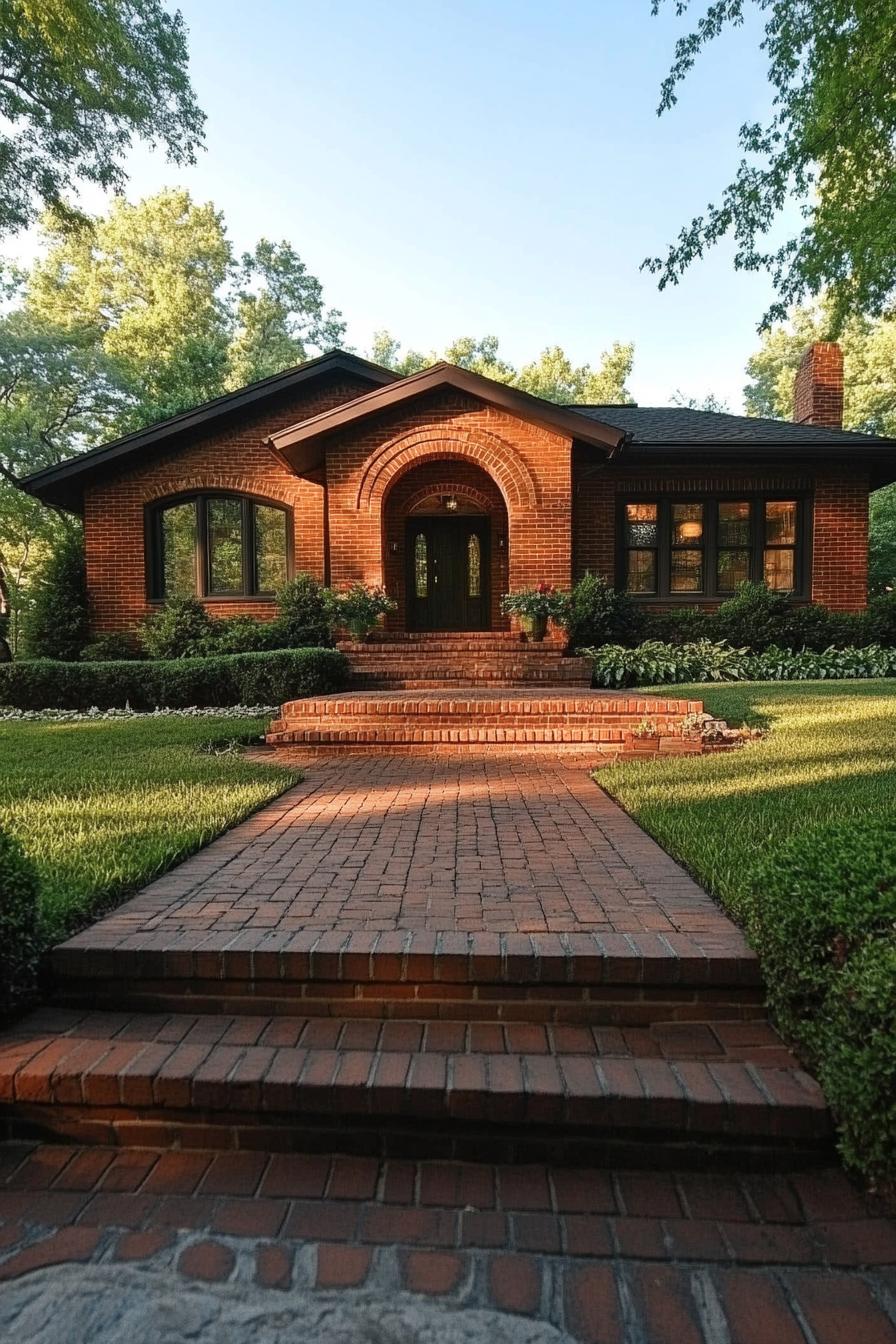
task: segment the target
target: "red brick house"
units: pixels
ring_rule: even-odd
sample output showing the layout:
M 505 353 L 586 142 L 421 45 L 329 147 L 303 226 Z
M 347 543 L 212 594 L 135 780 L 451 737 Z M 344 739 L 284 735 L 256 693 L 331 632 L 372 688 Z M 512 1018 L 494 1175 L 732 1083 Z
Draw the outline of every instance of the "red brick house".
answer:
M 216 615 L 274 615 L 273 593 L 287 576 L 302 569 L 334 585 L 354 579 L 383 584 L 399 603 L 391 624 L 395 630 L 501 630 L 501 594 L 547 580 L 563 588 L 590 569 L 652 606 L 716 603 L 748 577 L 845 611 L 861 608 L 866 600 L 868 491 L 896 477 L 896 441 L 842 430 L 842 357 L 838 346 L 820 343 L 807 351 L 797 377 L 795 424 L 674 407 L 558 406 L 445 363 L 404 378 L 353 355 L 335 351 L 36 474 L 23 483 L 39 499 L 83 515 L 94 634 L 130 629 L 168 595 L 195 591 Z

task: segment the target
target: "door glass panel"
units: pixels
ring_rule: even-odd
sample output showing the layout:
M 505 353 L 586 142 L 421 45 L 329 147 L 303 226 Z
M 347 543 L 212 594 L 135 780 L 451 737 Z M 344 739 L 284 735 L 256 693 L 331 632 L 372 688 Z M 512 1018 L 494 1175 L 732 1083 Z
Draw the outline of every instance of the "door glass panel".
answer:
M 765 505 L 765 540 L 767 545 L 796 545 L 796 520 L 797 506 L 795 501 L 767 501 Z
M 287 537 L 286 526 L 287 516 L 282 509 L 257 504 L 254 508 L 255 522 L 255 563 L 256 591 L 261 594 L 275 593 L 285 584 L 287 577 Z
M 701 592 L 703 588 L 703 554 L 701 549 L 673 549 L 671 561 L 670 590 L 677 593 L 692 593 Z
M 197 592 L 196 571 L 196 507 L 195 500 L 165 509 L 162 515 L 163 580 L 165 597 L 192 596 Z
M 652 550 L 629 549 L 627 553 L 628 558 L 627 591 L 632 593 L 651 594 L 656 592 L 656 552 Z
M 672 544 L 676 546 L 681 545 L 693 545 L 702 543 L 703 529 L 703 505 L 698 503 L 686 503 L 672 505 Z
M 469 598 L 477 598 L 481 596 L 481 542 L 477 533 L 469 533 L 467 547 L 468 593 Z
M 220 498 L 209 500 L 207 520 L 209 567 L 209 593 L 214 594 L 226 594 L 241 593 L 244 587 L 243 580 L 242 502 L 238 499 Z
M 793 549 L 784 548 L 780 549 L 767 549 L 764 553 L 764 574 L 765 582 L 770 589 L 781 591 L 791 591 L 794 587 L 794 580 L 795 570 Z
M 718 545 L 724 547 L 749 547 L 751 541 L 750 530 L 750 502 L 725 502 L 718 504 Z
M 428 556 L 427 539 L 424 533 L 418 533 L 415 539 L 414 551 L 415 593 L 417 598 L 426 598 L 428 594 Z
M 738 585 L 749 580 L 750 574 L 750 559 L 751 553 L 749 549 L 728 549 L 719 551 L 717 576 L 718 588 L 720 592 L 733 592 Z
M 653 547 L 657 545 L 658 537 L 658 506 L 654 503 L 631 503 L 626 505 L 626 544 L 630 547 Z

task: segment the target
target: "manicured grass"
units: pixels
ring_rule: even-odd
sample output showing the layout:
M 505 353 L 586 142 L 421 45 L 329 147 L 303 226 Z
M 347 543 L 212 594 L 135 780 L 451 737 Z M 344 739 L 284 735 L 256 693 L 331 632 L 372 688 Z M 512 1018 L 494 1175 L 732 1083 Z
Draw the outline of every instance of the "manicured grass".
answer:
M 240 753 L 210 754 L 200 749 L 210 741 L 261 735 L 265 720 L 170 718 L 67 723 L 0 723 L 0 827 L 18 838 L 37 866 L 42 882 L 42 911 L 46 941 L 54 941 L 83 924 L 268 801 L 301 777 L 298 771 L 246 760 Z
M 685 864 L 736 916 L 760 862 L 791 835 L 831 823 L 893 814 L 896 791 L 896 681 L 855 682 L 753 683 L 675 686 L 676 696 L 703 700 L 708 710 L 736 725 L 746 722 L 771 728 L 770 735 L 757 745 L 715 756 L 627 762 L 597 771 L 596 779 L 669 851 Z

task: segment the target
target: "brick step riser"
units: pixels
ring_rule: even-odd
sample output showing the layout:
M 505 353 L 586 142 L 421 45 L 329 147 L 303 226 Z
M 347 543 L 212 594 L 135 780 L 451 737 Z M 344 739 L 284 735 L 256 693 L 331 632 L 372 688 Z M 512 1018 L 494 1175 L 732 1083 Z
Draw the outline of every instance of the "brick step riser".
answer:
M 572 689 L 585 689 L 589 683 L 574 678 L 561 683 L 554 677 L 543 678 L 533 677 L 518 678 L 504 677 L 475 678 L 462 676 L 447 676 L 441 675 L 436 678 L 379 674 L 365 675 L 351 675 L 348 680 L 348 689 L 355 691 L 385 691 L 474 690 L 486 687 L 517 690 L 529 688 L 550 689 L 561 686 Z
M 341 1113 L 264 1114 L 252 1109 L 214 1110 L 38 1105 L 0 1106 L 0 1138 L 122 1148 L 340 1154 L 397 1159 L 490 1162 L 512 1165 L 539 1163 L 583 1168 L 763 1172 L 803 1170 L 831 1162 L 834 1147 L 827 1135 L 780 1137 L 721 1131 L 711 1115 L 693 1114 L 689 1127 L 658 1128 L 645 1113 L 642 1124 L 612 1120 L 608 1114 L 602 1121 L 565 1126 L 527 1121 L 520 1123 L 469 1121 L 453 1117 L 438 1121 L 425 1114 L 405 1118 L 388 1109 L 374 1118 Z
M 335 981 L 208 980 L 198 977 L 128 978 L 106 976 L 94 978 L 71 977 L 57 980 L 55 1002 L 69 1008 L 100 1008 L 113 1011 L 223 1013 L 303 1017 L 349 1017 L 361 1019 L 525 1023 L 648 1028 L 665 1023 L 700 1023 L 708 1020 L 741 1022 L 764 1021 L 766 1014 L 761 990 L 744 987 L 683 988 L 637 987 L 514 986 L 412 983 L 402 982 L 393 986 L 365 982 Z
M 504 721 L 521 718 L 531 721 L 547 715 L 567 720 L 572 717 L 584 718 L 589 721 L 624 722 L 636 725 L 647 717 L 653 722 L 676 722 L 689 713 L 702 711 L 701 702 L 667 699 L 645 700 L 612 697 L 582 696 L 566 691 L 558 695 L 543 691 L 509 696 L 441 695 L 434 691 L 409 699 L 380 693 L 369 697 L 359 694 L 307 698 L 284 703 L 281 708 L 280 719 L 290 719 L 323 714 L 341 719 L 366 715 L 379 718 L 394 715 L 428 718 L 445 714 L 469 718 L 490 715 Z
M 529 748 L 562 747 L 599 752 L 612 752 L 635 756 L 699 754 L 704 750 L 699 742 L 692 743 L 673 736 L 660 738 L 659 749 L 646 752 L 628 749 L 622 730 L 607 729 L 596 732 L 572 729 L 434 729 L 391 730 L 383 727 L 354 729 L 292 729 L 268 734 L 267 745 L 275 747 L 403 747 L 407 746 L 431 748 L 513 746 Z
M 603 732 L 612 730 L 617 735 L 635 731 L 640 722 L 637 716 L 622 714 L 593 715 L 586 713 L 551 713 L 539 714 L 517 713 L 485 713 L 469 714 L 463 711 L 425 714 L 393 712 L 374 713 L 366 712 L 327 713 L 310 710 L 304 714 L 284 714 L 271 722 L 270 732 L 278 732 L 316 729 L 331 730 L 337 728 L 355 730 L 365 728 L 400 730 L 462 729 L 472 732 L 482 729 L 520 730 L 572 729 L 598 737 Z M 680 729 L 681 720 L 674 716 L 654 718 L 658 736 L 672 736 Z

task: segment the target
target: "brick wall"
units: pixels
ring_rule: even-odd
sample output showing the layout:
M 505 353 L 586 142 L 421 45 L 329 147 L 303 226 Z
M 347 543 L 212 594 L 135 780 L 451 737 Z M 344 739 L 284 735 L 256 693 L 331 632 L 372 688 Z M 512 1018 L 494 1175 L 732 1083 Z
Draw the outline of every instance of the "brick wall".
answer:
M 217 488 L 251 493 L 292 507 L 295 568 L 324 578 L 324 484 L 298 479 L 277 461 L 263 441 L 268 434 L 369 391 L 369 383 L 343 376 L 316 383 L 313 388 L 291 391 L 253 411 L 243 412 L 226 426 L 199 436 L 189 445 L 152 458 L 139 468 L 130 467 L 85 490 L 84 514 L 88 588 L 91 602 L 91 627 L 93 634 L 131 629 L 154 607 L 147 599 L 144 533 L 145 505 L 181 491 Z M 207 600 L 207 609 L 217 615 L 249 614 L 262 619 L 276 615 L 274 602 L 263 599 L 220 598 Z
M 618 584 L 615 528 L 618 497 L 625 494 L 773 492 L 792 491 L 810 495 L 812 520 L 812 600 L 840 610 L 860 610 L 867 602 L 867 541 L 869 484 L 867 474 L 836 468 L 795 472 L 735 471 L 707 468 L 698 473 L 683 468 L 635 472 L 595 466 L 593 456 L 576 454 L 573 482 L 574 572 L 576 578 L 588 570 L 606 577 L 611 583 Z
M 568 587 L 572 570 L 570 518 L 571 458 L 570 440 L 459 394 L 437 393 L 331 439 L 327 451 L 328 510 L 332 582 L 337 583 L 358 579 L 377 584 L 386 578 L 387 566 L 380 517 L 393 489 L 399 488 L 402 476 L 427 464 L 439 463 L 439 473 L 463 463 L 471 464 L 492 478 L 507 508 L 507 584 L 512 589 L 530 586 L 542 580 Z

